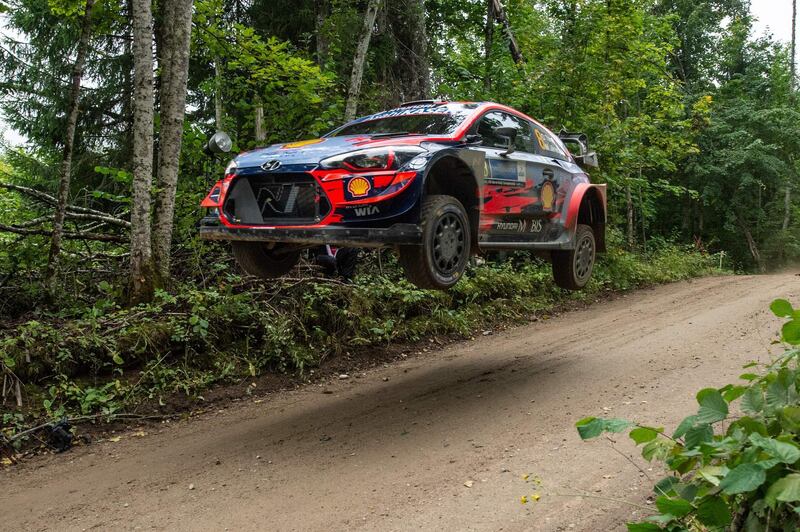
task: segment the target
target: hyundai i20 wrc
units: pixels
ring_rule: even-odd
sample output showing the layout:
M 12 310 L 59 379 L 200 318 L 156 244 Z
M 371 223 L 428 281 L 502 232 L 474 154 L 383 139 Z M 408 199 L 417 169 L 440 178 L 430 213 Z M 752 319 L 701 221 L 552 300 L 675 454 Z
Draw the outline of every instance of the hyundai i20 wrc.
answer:
M 231 240 L 234 256 L 245 271 L 263 278 L 279 277 L 294 268 L 303 249 L 321 245 L 344 247 L 394 247 L 408 279 L 421 288 L 448 289 L 460 279 L 472 255 L 495 250 L 530 250 L 550 258 L 556 284 L 571 290 L 583 288 L 591 276 L 596 254 L 605 248 L 606 185 L 592 184 L 582 166 L 597 166 L 597 156 L 590 151 L 584 135 L 563 132 L 557 136 L 535 120 L 509 107 L 493 103 L 420 101 L 354 120 L 318 139 L 278 144 L 240 154 L 228 165 L 223 179 L 216 183 L 201 205 L 210 210 L 201 223 L 200 236 L 207 240 Z M 574 156 L 565 145 L 578 147 Z

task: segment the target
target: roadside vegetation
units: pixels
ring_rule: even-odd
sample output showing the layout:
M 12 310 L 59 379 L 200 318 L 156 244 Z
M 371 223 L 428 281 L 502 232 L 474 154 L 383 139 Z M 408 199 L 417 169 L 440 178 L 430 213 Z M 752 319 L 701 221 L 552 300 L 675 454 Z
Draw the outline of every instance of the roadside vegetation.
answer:
M 582 439 L 596 438 L 605 432 L 618 433 L 627 431 L 631 439 L 642 448 L 642 456 L 648 461 L 662 464 L 669 474 L 654 485 L 655 507 L 651 516 L 640 522 L 627 525 L 631 532 L 702 530 L 797 530 L 800 526 L 800 473 L 797 468 L 800 457 L 800 347 L 800 311 L 785 300 L 775 300 L 770 307 L 773 313 L 784 321 L 781 338 L 789 347 L 781 356 L 764 363 L 747 363 L 739 382 L 718 388 L 705 388 L 697 393 L 698 411 L 688 416 L 672 431 L 621 419 L 585 418 L 577 422 L 577 429 Z
M 130 307 L 106 280 L 99 283 L 106 294 L 85 305 L 79 302 L 56 312 L 43 310 L 16 323 L 13 333 L 0 338 L 0 360 L 7 390 L 4 411 L 7 436 L 40 418 L 51 419 L 98 414 L 109 419 L 120 413 L 154 414 L 177 394 L 189 399 L 189 404 L 202 405 L 204 392 L 214 385 L 239 382 L 270 372 L 286 372 L 303 379 L 327 357 L 417 342 L 431 338 L 467 338 L 500 323 L 520 323 L 549 316 L 556 308 L 576 302 L 589 302 L 608 293 L 720 272 L 718 258 L 668 244 L 646 255 L 624 252 L 618 246 L 601 259 L 589 288 L 576 294 L 555 287 L 549 264 L 522 253 L 471 267 L 464 279 L 448 292 L 420 290 L 406 281 L 392 254 L 385 253 L 380 265 L 374 255 L 366 257 L 354 284 L 317 277 L 312 270 L 268 285 L 240 276 L 224 254 L 205 278 L 180 287 L 174 294 L 159 290 L 153 302 Z M 18 382 L 22 407 L 15 406 Z

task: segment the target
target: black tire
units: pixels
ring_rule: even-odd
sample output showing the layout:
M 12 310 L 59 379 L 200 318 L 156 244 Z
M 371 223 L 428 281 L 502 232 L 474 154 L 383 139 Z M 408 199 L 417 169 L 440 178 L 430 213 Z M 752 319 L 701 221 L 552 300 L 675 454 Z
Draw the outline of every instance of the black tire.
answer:
M 283 276 L 294 268 L 300 258 L 300 250 L 285 244 L 274 244 L 271 248 L 268 243 L 258 242 L 246 242 L 234 241 L 232 244 L 234 256 L 237 262 L 244 271 L 250 274 L 263 279 L 271 279 Z
M 552 268 L 555 282 L 559 287 L 570 290 L 579 290 L 585 287 L 591 277 L 592 272 L 596 257 L 596 246 L 594 232 L 590 226 L 581 224 L 577 226 L 574 250 L 552 251 Z
M 422 233 L 422 245 L 399 247 L 399 260 L 409 280 L 418 287 L 443 290 L 451 287 L 461 278 L 470 256 L 471 238 L 469 220 L 462 204 L 452 196 L 442 195 L 431 195 L 422 199 L 420 222 Z
M 357 248 L 341 248 L 337 250 L 335 257 L 338 274 L 345 280 L 350 281 L 355 277 L 359 260 L 360 250 Z

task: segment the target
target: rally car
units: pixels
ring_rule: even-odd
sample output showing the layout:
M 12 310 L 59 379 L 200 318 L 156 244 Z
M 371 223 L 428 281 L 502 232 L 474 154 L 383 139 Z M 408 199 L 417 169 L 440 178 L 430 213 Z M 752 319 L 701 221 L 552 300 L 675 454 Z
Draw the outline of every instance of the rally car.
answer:
M 591 184 L 583 167 L 597 165 L 597 155 L 589 151 L 585 136 L 563 132 L 557 136 L 535 120 L 509 107 L 493 103 L 430 101 L 409 102 L 393 109 L 354 120 L 317 139 L 278 144 L 240 154 L 228 165 L 223 179 L 217 182 L 201 204 L 210 210 L 199 226 L 202 239 L 231 241 L 235 258 L 245 271 L 263 278 L 274 278 L 289 272 L 298 262 L 302 249 L 323 244 L 341 247 L 394 247 L 408 279 L 421 288 L 448 289 L 460 279 L 472 255 L 493 250 L 532 250 L 551 259 L 555 283 L 572 290 L 583 288 L 591 276 L 596 254 L 605 248 L 606 185 Z M 565 143 L 578 147 L 574 156 Z

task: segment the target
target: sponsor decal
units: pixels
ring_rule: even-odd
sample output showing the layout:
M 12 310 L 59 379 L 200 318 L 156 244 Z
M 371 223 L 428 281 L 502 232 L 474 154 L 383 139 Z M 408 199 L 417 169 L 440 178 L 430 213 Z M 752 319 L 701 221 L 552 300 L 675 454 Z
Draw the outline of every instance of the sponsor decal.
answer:
M 524 182 L 526 179 L 527 162 L 523 161 L 517 161 L 517 177 L 518 181 Z
M 495 229 L 499 231 L 523 233 L 538 233 L 542 231 L 543 227 L 543 223 L 541 219 L 534 219 L 530 220 L 510 221 L 500 221 L 495 224 Z
M 486 161 L 486 169 L 490 170 L 485 173 L 485 183 L 492 185 L 512 186 L 516 187 L 525 185 L 527 173 L 527 163 L 519 161 L 515 161 L 498 159 L 490 159 Z
M 423 114 L 439 114 L 444 115 L 448 114 L 446 106 L 442 104 L 426 104 L 428 105 L 410 106 L 388 110 L 369 116 L 358 122 L 365 122 L 380 119 L 393 117 Z
M 371 185 L 369 181 L 364 177 L 358 176 L 350 179 L 347 185 L 347 189 L 350 194 L 354 197 L 363 197 L 367 195 L 371 189 Z
M 314 139 L 289 143 L 282 146 L 282 149 L 294 149 L 321 143 L 325 141 L 325 139 L 320 138 L 318 139 Z
M 546 181 L 541 185 L 540 197 L 542 205 L 543 210 L 550 211 L 553 207 L 556 195 L 555 186 L 551 181 Z
M 381 213 L 378 207 L 373 205 L 369 205 L 371 206 L 356 207 L 353 209 L 354 213 L 357 217 L 370 216 Z

